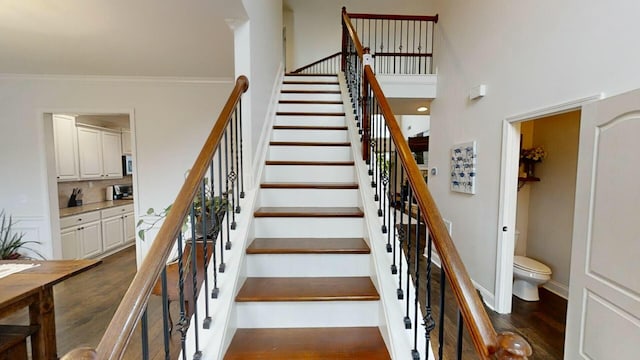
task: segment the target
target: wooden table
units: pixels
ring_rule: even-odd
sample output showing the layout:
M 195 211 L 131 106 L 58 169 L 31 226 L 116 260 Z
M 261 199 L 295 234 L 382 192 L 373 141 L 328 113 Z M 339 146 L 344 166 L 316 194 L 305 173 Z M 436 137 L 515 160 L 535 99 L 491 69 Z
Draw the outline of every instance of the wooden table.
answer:
M 99 264 L 101 260 L 61 260 L 57 261 L 0 261 L 0 264 L 11 263 L 30 263 L 40 265 L 0 279 L 0 319 L 26 307 L 29 308 L 30 325 L 36 325 L 39 329 L 31 336 L 32 350 L 32 356 L 33 360 L 57 359 L 55 320 L 54 308 L 53 285 L 85 271 Z

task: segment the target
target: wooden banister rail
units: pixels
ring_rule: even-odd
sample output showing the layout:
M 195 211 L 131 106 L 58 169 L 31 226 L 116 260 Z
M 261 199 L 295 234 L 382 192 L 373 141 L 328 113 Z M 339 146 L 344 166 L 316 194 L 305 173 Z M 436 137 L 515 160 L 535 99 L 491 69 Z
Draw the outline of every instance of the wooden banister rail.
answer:
M 207 139 L 192 167 L 154 241 L 144 259 L 115 313 L 102 338 L 95 350 L 86 348 L 74 350 L 63 357 L 63 359 L 120 359 L 123 354 L 136 326 L 143 314 L 156 281 L 165 267 L 175 240 L 180 232 L 183 224 L 183 220 L 187 214 L 216 149 L 224 134 L 225 130 L 242 95 L 249 88 L 249 80 L 244 76 L 239 76 L 231 93 Z
M 356 13 L 348 13 L 348 16 L 353 19 L 361 18 L 362 19 L 392 20 L 404 20 L 427 21 L 432 21 L 437 23 L 439 16 L 437 15 L 431 16 L 409 15 L 380 14 Z
M 294 70 L 290 72 L 293 73 L 300 73 L 315 66 L 323 63 L 324 62 L 329 61 L 342 55 L 342 51 L 339 51 L 335 53 L 318 60 Z
M 415 17 L 411 16 L 359 14 L 348 14 L 344 7 L 342 12 L 343 32 L 343 56 L 347 56 L 345 49 L 355 47 L 362 69 L 355 69 L 356 73 L 347 75 L 347 83 L 358 83 L 351 95 L 356 97 L 362 112 L 361 126 L 363 147 L 363 159 L 369 163 L 375 162 L 375 154 L 369 153 L 377 139 L 370 139 L 370 116 L 382 116 L 387 130 L 392 141 L 397 155 L 418 207 L 420 216 L 427 226 L 428 232 L 441 260 L 441 267 L 446 275 L 477 354 L 483 359 L 526 359 L 531 353 L 531 347 L 521 336 L 508 332 L 497 334 L 489 318 L 449 233 L 435 202 L 432 197 L 392 111 L 369 62 L 364 60 L 363 54 L 368 53 L 368 49 L 363 49 L 357 33 L 351 22 L 350 17 L 382 19 L 413 20 L 417 19 L 437 22 L 438 16 Z M 375 103 L 376 109 L 370 107 Z

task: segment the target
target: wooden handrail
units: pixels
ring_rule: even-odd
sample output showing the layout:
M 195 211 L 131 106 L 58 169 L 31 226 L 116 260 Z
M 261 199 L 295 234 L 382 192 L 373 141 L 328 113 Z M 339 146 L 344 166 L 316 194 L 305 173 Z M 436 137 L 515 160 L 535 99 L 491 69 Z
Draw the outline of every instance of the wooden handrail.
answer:
M 187 214 L 194 197 L 209 166 L 211 160 L 224 134 L 225 130 L 242 95 L 249 88 L 249 80 L 241 74 L 237 79 L 234 87 L 215 124 L 191 169 L 155 239 L 124 296 L 96 349 L 77 349 L 66 355 L 63 359 L 120 359 L 147 304 L 153 288 L 167 261 L 174 242 L 182 228 L 183 220 Z
M 437 24 L 439 16 L 437 15 L 430 16 L 408 15 L 379 14 L 357 13 L 348 13 L 349 17 L 354 19 L 358 18 L 363 19 L 386 20 L 404 20 L 427 21 L 432 21 Z
M 464 265 L 447 230 L 446 226 L 415 161 L 392 111 L 370 66 L 365 66 L 364 75 L 367 79 L 385 120 L 408 179 L 419 208 L 441 260 L 443 268 L 446 274 L 478 354 L 485 358 L 496 352 L 498 340 L 496 333 Z
M 332 59 L 332 58 L 340 56 L 343 52 L 339 51 L 335 53 L 318 60 L 307 65 L 301 67 L 295 70 L 291 71 L 292 74 L 298 73 L 314 66 L 328 60 Z

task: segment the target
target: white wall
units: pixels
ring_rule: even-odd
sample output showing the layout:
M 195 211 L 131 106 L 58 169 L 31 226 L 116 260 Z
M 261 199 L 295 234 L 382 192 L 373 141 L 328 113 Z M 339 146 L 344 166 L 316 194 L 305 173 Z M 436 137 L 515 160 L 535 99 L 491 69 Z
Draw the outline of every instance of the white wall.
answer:
M 293 64 L 288 64 L 288 68 L 295 69 L 320 59 L 341 50 L 341 8 L 346 5 L 347 12 L 356 13 L 368 13 L 418 15 L 435 15 L 430 1 L 402 0 L 391 1 L 379 0 L 351 0 L 347 2 L 343 0 L 326 0 L 320 1 L 298 0 L 284 0 L 285 6 L 293 12 L 294 40 L 287 42 L 287 46 L 293 46 Z
M 498 232 L 504 224 L 498 224 L 499 177 L 500 173 L 502 124 L 506 117 L 601 93 L 615 94 L 640 87 L 640 73 L 636 70 L 640 59 L 640 49 L 636 46 L 640 25 L 637 19 L 640 3 L 633 0 L 617 0 L 606 2 L 592 0 L 538 1 L 527 0 L 515 2 L 491 0 L 476 2 L 457 0 L 435 0 L 435 8 L 441 17 L 436 28 L 435 61 L 438 73 L 438 97 L 431 105 L 431 124 L 430 165 L 447 169 L 449 148 L 454 144 L 471 140 L 478 141 L 478 163 L 477 194 L 472 196 L 450 192 L 446 171 L 430 178 L 429 185 L 444 217 L 451 220 L 455 229 L 454 240 L 470 273 L 477 283 L 491 292 L 495 290 L 496 253 Z M 488 85 L 488 95 L 477 101 L 468 101 L 468 89 L 481 83 Z
M 0 79 L 0 146 L 3 155 L 0 159 L 0 207 L 22 219 L 34 229 L 28 235 L 44 243 L 41 248 L 44 256 L 51 257 L 55 254 L 53 242 L 59 239 L 59 234 L 49 229 L 58 226 L 57 219 L 51 219 L 49 214 L 51 202 L 47 188 L 52 184 L 55 192 L 53 199 L 57 199 L 55 173 L 47 174 L 47 157 L 54 159 L 46 150 L 52 148 L 52 135 L 45 136 L 44 112 L 131 113 L 135 134 L 137 177 L 133 179 L 137 185 L 136 194 L 137 214 L 149 207 L 163 207 L 172 202 L 183 181 L 183 174 L 191 165 L 196 156 L 231 89 L 230 79 L 190 81 L 164 79 L 76 77 L 62 76 L 43 77 L 2 75 Z M 51 206 L 57 210 L 57 202 Z M 52 132 L 49 124 L 47 133 Z

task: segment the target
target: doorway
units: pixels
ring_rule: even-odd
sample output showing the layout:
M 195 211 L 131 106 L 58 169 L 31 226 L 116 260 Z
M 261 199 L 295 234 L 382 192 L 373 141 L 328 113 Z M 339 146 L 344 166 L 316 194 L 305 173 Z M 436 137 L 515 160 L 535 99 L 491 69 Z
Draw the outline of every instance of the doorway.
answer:
M 503 122 L 503 135 L 500 185 L 499 226 L 502 231 L 498 235 L 496 278 L 495 310 L 500 313 L 510 313 L 512 305 L 513 262 L 517 227 L 523 228 L 520 234 L 528 244 L 518 249 L 544 262 L 548 257 L 553 273 L 549 282 L 545 286 L 553 292 L 567 297 L 569 270 L 569 262 L 571 254 L 571 231 L 573 224 L 573 200 L 564 198 L 563 203 L 571 209 L 571 216 L 562 216 L 562 231 L 555 232 L 552 224 L 550 229 L 541 224 L 546 222 L 550 224 L 557 219 L 549 218 L 553 211 L 554 194 L 566 188 L 566 183 L 572 183 L 573 189 L 568 191 L 575 194 L 575 163 L 571 165 L 566 163 L 566 152 L 573 152 L 572 161 L 577 161 L 577 139 L 579 135 L 579 122 L 582 106 L 601 97 L 597 95 L 510 117 Z M 536 174 L 540 181 L 528 181 L 520 160 L 521 150 L 538 146 L 535 141 L 550 141 L 551 148 L 547 148 L 548 158 L 536 165 Z M 546 254 L 545 250 L 540 249 L 547 240 L 562 237 L 567 263 L 553 269 L 560 256 Z M 567 141 L 564 137 L 566 131 L 577 131 L 574 141 Z M 535 127 L 537 121 L 540 135 L 535 138 Z M 532 194 L 536 196 L 532 210 L 531 198 Z M 571 130 L 565 129 L 568 122 L 572 123 Z M 555 186 L 559 182 L 565 184 L 561 187 Z M 521 138 L 522 133 L 531 133 Z M 573 166 L 568 176 L 567 170 Z M 566 147 L 573 147 L 571 151 Z

